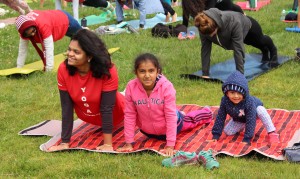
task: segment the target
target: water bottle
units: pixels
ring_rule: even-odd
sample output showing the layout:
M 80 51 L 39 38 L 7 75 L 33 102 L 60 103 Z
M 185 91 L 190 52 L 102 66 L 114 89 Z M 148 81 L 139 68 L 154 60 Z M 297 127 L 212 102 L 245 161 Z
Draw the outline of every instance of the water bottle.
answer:
M 281 15 L 280 19 L 281 21 L 285 20 L 286 13 L 285 9 L 283 9 Z
M 81 21 L 81 26 L 83 27 L 87 27 L 87 22 L 86 18 L 82 18 Z
M 257 6 L 257 0 L 250 0 L 250 8 L 256 8 Z
M 139 34 L 139 33 L 135 28 L 130 25 L 127 25 L 128 30 L 132 33 Z

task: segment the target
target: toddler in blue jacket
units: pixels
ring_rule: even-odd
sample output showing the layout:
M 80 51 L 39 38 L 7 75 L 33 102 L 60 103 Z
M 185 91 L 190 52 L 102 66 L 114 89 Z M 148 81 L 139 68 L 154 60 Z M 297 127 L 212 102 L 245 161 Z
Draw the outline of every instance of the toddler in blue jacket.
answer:
M 223 127 L 225 134 L 229 135 L 233 135 L 245 129 L 245 134 L 242 142 L 250 144 L 252 138 L 254 134 L 256 125 L 256 119 L 259 118 L 262 122 L 268 133 L 268 139 L 269 145 L 272 143 L 280 143 L 279 134 L 276 133 L 274 125 L 266 109 L 260 99 L 250 95 L 247 81 L 243 74 L 238 71 L 236 71 L 229 76 L 222 86 L 222 90 L 224 94 L 222 98 L 219 111 L 214 125 L 212 131 L 213 136 L 213 140 L 218 140 L 222 133 Z M 231 117 L 230 121 L 228 123 L 224 128 L 225 121 L 227 114 Z

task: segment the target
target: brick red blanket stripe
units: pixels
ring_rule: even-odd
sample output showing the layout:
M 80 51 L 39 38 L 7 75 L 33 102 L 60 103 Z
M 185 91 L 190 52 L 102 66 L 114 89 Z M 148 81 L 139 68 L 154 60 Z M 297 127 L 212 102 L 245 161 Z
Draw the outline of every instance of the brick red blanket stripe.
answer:
M 218 107 L 211 107 L 214 118 L 210 124 L 200 126 L 190 131 L 185 131 L 178 134 L 175 149 L 178 150 L 193 152 L 199 152 L 202 150 L 206 150 L 213 149 L 217 154 L 221 153 L 237 157 L 242 156 L 254 151 L 271 158 L 278 160 L 285 160 L 281 153 L 281 150 L 286 147 L 290 146 L 294 143 L 299 142 L 300 128 L 300 110 L 290 111 L 279 109 L 267 109 L 277 130 L 280 135 L 281 144 L 275 144 L 269 147 L 267 141 L 267 132 L 260 120 L 257 120 L 257 124 L 254 136 L 251 145 L 243 144 L 242 141 L 244 135 L 244 131 L 233 136 L 227 136 L 223 133 L 218 142 L 208 142 L 207 140 L 212 138 L 211 130 L 213 126 L 217 112 Z M 103 144 L 103 140 L 101 127 L 81 122 L 83 123 L 73 130 L 73 132 L 70 144 L 71 149 L 82 149 L 96 151 L 96 146 Z M 166 141 L 148 138 L 145 136 L 137 129 L 136 131 L 134 149 L 135 152 L 146 150 L 154 151 L 160 154 L 159 150 L 163 149 L 166 145 Z M 113 145 L 115 149 L 122 147 L 125 143 L 123 132 L 124 132 L 122 124 L 114 129 L 113 136 Z M 202 107 L 195 105 L 177 105 L 178 109 L 187 113 L 190 111 L 201 109 Z M 62 140 L 56 136 L 51 139 L 40 148 L 45 151 L 52 145 L 56 145 Z M 51 140 L 51 145 L 44 145 L 50 142 Z

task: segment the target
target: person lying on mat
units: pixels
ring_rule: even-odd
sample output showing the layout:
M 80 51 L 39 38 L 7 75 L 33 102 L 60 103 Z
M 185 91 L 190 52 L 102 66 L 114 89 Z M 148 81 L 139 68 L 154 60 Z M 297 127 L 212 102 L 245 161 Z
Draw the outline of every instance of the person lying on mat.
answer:
M 35 10 L 25 15 L 21 15 L 16 19 L 15 23 L 20 36 L 19 48 L 17 62 L 17 68 L 21 68 L 24 66 L 27 54 L 28 48 L 28 43 L 30 40 L 43 62 L 45 71 L 51 71 L 54 67 L 54 42 L 62 39 L 65 35 L 70 37 L 80 29 L 83 29 L 76 20 L 68 13 L 64 11 L 58 10 Z M 43 49 L 40 49 L 36 43 L 40 43 Z
M 224 96 L 222 97 L 220 107 L 217 115 L 216 120 L 212 129 L 213 141 L 215 141 L 219 139 L 222 133 L 223 128 L 226 135 L 234 135 L 239 132 L 243 131 L 245 128 L 245 132 L 243 142 L 249 144 L 254 135 L 256 124 L 257 117 L 261 120 L 268 133 L 268 139 L 269 145 L 280 142 L 279 138 L 279 134 L 277 133 L 271 118 L 263 104 L 259 99 L 255 97 L 250 95 L 249 90 L 248 83 L 244 75 L 238 71 L 231 74 L 223 84 L 222 89 Z M 231 117 L 224 129 L 224 126 L 227 114 Z
M 123 10 L 123 5 L 128 5 L 130 7 L 131 5 L 135 5 L 132 7 L 137 7 L 139 11 L 140 15 L 139 13 L 140 18 L 139 23 L 139 28 L 142 29 L 143 29 L 146 22 L 146 0 L 116 0 L 116 9 L 117 23 L 119 24 L 124 21 Z
M 198 13 L 202 12 L 211 8 L 217 8 L 223 11 L 228 11 L 226 10 L 239 12 L 243 14 L 245 14 L 244 13 L 240 6 L 237 5 L 232 2 L 232 0 L 182 0 L 182 5 L 183 19 L 183 23 L 181 23 L 187 27 L 188 27 L 189 20 L 190 16 L 193 18 L 195 18 Z
M 128 83 L 125 92 L 125 107 L 124 128 L 124 132 L 126 143 L 122 148 L 117 149 L 117 151 L 124 152 L 133 151 L 135 129 L 137 125 L 141 132 L 149 138 L 154 138 L 167 141 L 165 149 L 160 151 L 171 157 L 174 153 L 174 148 L 176 141 L 176 136 L 180 131 L 189 130 L 201 124 L 208 123 L 212 120 L 212 113 L 209 107 L 196 111 L 198 117 L 190 118 L 184 118 L 184 114 L 176 109 L 176 92 L 172 84 L 165 76 L 161 74 L 162 69 L 156 56 L 149 53 L 139 55 L 135 60 L 134 65 L 134 70 L 136 77 Z
M 86 122 L 96 125 L 102 126 L 104 144 L 95 148 L 98 150 L 111 151 L 113 150 L 112 141 L 112 131 L 114 126 L 122 122 L 124 118 L 124 96 L 120 93 L 117 92 L 118 86 L 118 76 L 116 66 L 111 61 L 110 55 L 104 43 L 98 37 L 95 33 L 85 29 L 81 29 L 72 38 L 67 51 L 67 59 L 60 64 L 58 71 L 57 78 L 62 110 L 62 130 L 61 137 L 62 141 L 59 145 L 51 147 L 47 150 L 52 151 L 66 149 L 70 147 L 70 139 L 72 134 L 73 122 L 73 108 L 77 116 L 77 117 Z
M 254 19 L 238 12 L 228 11 L 221 11 L 215 7 L 198 14 L 195 18 L 195 26 L 198 28 L 201 40 L 201 51 L 202 73 L 203 77 L 208 78 L 209 76 L 210 60 L 212 47 L 212 43 L 216 44 L 222 47 L 227 50 L 233 50 L 236 69 L 242 73 L 244 73 L 245 53 L 244 44 L 250 45 L 257 48 L 261 50 L 262 54 L 262 62 L 270 62 L 269 64 L 272 68 L 278 65 L 277 49 L 272 40 L 269 36 L 263 34 L 262 29 L 258 22 Z

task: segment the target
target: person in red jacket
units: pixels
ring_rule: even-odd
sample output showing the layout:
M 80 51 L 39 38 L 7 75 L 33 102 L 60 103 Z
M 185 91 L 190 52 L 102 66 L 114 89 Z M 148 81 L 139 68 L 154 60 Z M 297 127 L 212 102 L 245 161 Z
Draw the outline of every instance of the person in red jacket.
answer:
M 105 45 L 94 32 L 84 29 L 77 32 L 72 38 L 67 51 L 67 59 L 60 64 L 58 71 L 57 78 L 62 110 L 62 130 L 61 137 L 62 141 L 59 145 L 51 147 L 47 150 L 52 151 L 66 149 L 73 145 L 70 140 L 72 133 L 74 116 L 73 111 L 74 109 L 78 118 L 88 123 L 94 124 L 102 127 L 103 136 L 104 140 L 104 144 L 95 148 L 98 150 L 113 151 L 112 140 L 112 135 L 113 127 L 123 121 L 124 115 L 123 111 L 124 107 L 124 97 L 121 93 L 117 92 L 118 86 L 118 79 L 117 68 L 111 61 L 110 55 Z
M 19 51 L 17 61 L 17 67 L 21 68 L 24 66 L 28 48 L 28 43 L 30 40 L 37 51 L 44 64 L 44 71 L 51 71 L 54 66 L 54 42 L 59 40 L 66 36 L 70 37 L 80 29 L 83 29 L 79 24 L 71 15 L 64 11 L 58 10 L 35 10 L 25 15 L 21 15 L 17 18 L 15 23 L 20 36 Z M 37 45 L 37 43 L 41 43 L 42 49 L 40 49 Z

